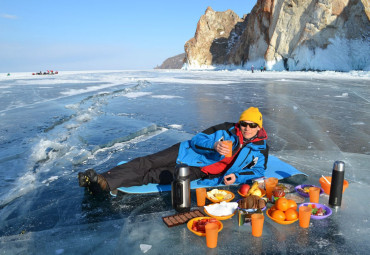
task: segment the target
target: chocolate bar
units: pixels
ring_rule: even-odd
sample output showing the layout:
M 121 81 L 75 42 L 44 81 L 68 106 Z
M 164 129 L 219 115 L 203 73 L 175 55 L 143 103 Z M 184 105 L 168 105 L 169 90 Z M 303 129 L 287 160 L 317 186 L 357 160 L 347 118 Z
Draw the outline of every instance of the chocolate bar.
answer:
M 162 217 L 162 218 L 164 222 L 168 227 L 172 227 L 180 225 L 186 223 L 190 220 L 197 217 L 205 217 L 205 216 L 202 212 L 198 210 L 193 210 L 195 211 L 184 212 L 186 213 L 180 213 L 164 217 Z

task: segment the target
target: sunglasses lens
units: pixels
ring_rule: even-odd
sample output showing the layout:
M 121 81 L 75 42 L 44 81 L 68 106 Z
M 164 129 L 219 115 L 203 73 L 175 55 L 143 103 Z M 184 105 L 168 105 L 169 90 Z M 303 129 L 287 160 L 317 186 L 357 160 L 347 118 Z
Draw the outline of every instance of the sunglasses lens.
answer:
M 245 127 L 249 126 L 251 128 L 255 128 L 259 125 L 258 124 L 254 123 L 249 123 L 242 121 L 240 123 L 241 126 Z

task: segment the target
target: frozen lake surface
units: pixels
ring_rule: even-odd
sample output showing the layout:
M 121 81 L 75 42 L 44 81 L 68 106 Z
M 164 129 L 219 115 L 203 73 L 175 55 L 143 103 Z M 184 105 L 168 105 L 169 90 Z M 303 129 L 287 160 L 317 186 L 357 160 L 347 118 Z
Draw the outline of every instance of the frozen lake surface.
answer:
M 151 245 L 146 254 L 248 254 L 252 253 L 307 254 L 366 254 L 370 247 L 368 240 L 369 228 L 370 158 L 370 72 L 337 73 L 333 72 L 277 72 L 219 71 L 114 71 L 62 72 L 58 75 L 34 76 L 28 73 L 0 74 L 0 254 L 143 254 L 142 245 Z M 185 225 L 169 228 L 162 222 L 162 217 L 174 214 L 170 200 L 170 193 L 140 195 L 120 194 L 116 197 L 92 197 L 78 186 L 77 173 L 88 168 L 103 172 L 115 166 L 118 162 L 153 153 L 186 139 L 214 124 L 237 121 L 241 112 L 251 106 L 259 107 L 264 116 L 264 126 L 269 136 L 270 153 L 289 163 L 309 176 L 305 183 L 318 185 L 321 175 L 330 175 L 334 161 L 341 160 L 346 163 L 345 179 L 350 183 L 343 196 L 341 208 L 325 220 L 311 220 L 310 229 L 301 229 L 297 223 L 289 225 L 279 225 L 265 216 L 264 232 L 261 238 L 252 237 L 250 226 L 238 227 L 236 216 L 223 222 L 225 228 L 220 232 L 218 248 L 210 250 L 206 247 L 205 239 L 190 232 Z M 322 195 L 319 202 L 328 204 L 328 195 Z M 192 192 L 192 209 L 196 209 L 195 193 Z M 236 194 L 236 187 L 229 187 Z

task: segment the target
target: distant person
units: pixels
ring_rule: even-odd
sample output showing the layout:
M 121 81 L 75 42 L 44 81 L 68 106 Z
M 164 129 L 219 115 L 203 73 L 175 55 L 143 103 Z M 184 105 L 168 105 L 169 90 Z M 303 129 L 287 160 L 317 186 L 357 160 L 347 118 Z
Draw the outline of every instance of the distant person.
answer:
M 254 66 L 252 64 L 251 69 L 252 73 L 254 73 Z
M 230 185 L 234 183 L 244 183 L 248 180 L 264 176 L 268 158 L 267 134 L 262 125 L 263 121 L 262 115 L 258 108 L 250 107 L 242 113 L 237 123 L 232 123 L 226 122 L 209 128 L 197 134 L 191 139 L 174 145 L 162 151 L 142 157 L 136 158 L 129 162 L 115 167 L 104 173 L 98 174 L 92 169 L 78 173 L 79 186 L 86 187 L 93 193 L 98 193 L 102 191 L 111 191 L 115 192 L 117 188 L 122 187 L 138 186 L 150 183 L 169 184 L 172 182 L 176 164 L 183 163 L 189 165 L 191 180 L 201 179 L 199 183 L 210 185 L 216 185 L 222 183 L 226 185 Z M 229 151 L 228 147 L 221 141 L 228 140 L 233 141 L 232 157 L 225 157 Z
M 263 71 L 264 67 L 261 65 L 260 69 L 261 71 L 262 73 Z

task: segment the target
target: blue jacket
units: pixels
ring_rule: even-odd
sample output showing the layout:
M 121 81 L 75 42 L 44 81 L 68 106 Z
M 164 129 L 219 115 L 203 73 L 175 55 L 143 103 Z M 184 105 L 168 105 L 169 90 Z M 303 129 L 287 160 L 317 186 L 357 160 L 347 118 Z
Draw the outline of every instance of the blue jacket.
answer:
M 267 135 L 263 127 L 259 132 L 257 138 L 248 143 L 243 144 L 242 136 L 235 123 L 231 123 L 225 122 L 225 123 L 214 126 L 196 135 L 192 139 L 181 143 L 177 159 L 177 163 L 184 163 L 193 166 L 203 167 L 213 164 L 222 160 L 224 156 L 215 151 L 213 147 L 215 142 L 225 140 L 233 140 L 233 155 L 241 148 L 240 150 L 234 159 L 231 168 L 230 166 L 226 172 L 223 172 L 219 178 L 210 179 L 206 179 L 198 181 L 199 184 L 210 185 L 215 185 L 223 182 L 223 176 L 234 173 L 236 177 L 236 183 L 244 183 L 248 180 L 264 176 L 268 158 L 268 146 L 266 142 Z

